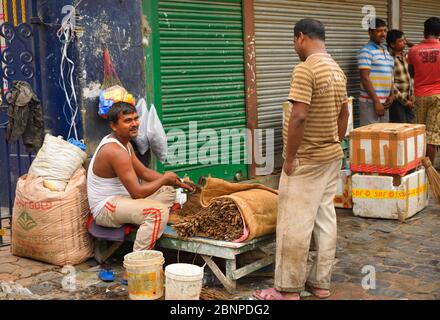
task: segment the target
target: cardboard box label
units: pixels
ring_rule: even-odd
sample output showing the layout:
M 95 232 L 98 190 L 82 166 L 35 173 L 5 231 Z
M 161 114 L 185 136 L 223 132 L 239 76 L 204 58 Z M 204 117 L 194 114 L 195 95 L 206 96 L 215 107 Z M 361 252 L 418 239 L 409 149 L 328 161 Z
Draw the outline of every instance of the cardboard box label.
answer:
M 353 189 L 352 194 L 353 198 L 363 198 L 386 199 L 404 199 L 408 197 L 414 197 L 422 193 L 427 192 L 428 188 L 427 184 L 423 184 L 418 188 L 411 189 L 407 192 L 403 191 L 377 190 L 363 189 Z

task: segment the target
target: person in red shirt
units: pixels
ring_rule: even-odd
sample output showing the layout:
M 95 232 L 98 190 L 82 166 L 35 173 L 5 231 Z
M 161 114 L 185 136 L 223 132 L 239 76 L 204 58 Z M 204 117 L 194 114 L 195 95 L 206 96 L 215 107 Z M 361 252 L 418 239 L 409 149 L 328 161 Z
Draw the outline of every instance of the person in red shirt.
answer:
M 415 115 L 417 123 L 426 125 L 427 141 L 427 149 L 426 154 L 430 159 L 432 163 L 434 163 L 436 152 L 436 146 L 440 145 L 440 43 L 439 39 L 440 35 L 440 18 L 436 17 L 431 17 L 424 22 L 424 35 L 425 39 L 419 44 L 414 46 L 409 50 L 408 60 L 410 76 L 414 78 L 415 110 Z

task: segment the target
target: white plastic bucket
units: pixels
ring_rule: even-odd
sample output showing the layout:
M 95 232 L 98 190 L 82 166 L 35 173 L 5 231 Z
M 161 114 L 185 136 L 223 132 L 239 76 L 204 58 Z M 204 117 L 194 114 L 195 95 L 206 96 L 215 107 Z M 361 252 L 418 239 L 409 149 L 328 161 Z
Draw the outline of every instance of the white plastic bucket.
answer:
M 145 250 L 130 253 L 124 256 L 124 260 L 123 265 L 127 272 L 128 288 L 129 298 L 135 300 L 151 300 L 158 299 L 163 296 L 164 285 L 163 287 L 163 266 L 164 260 L 162 252 L 153 250 Z
M 204 270 L 203 268 L 193 264 L 178 263 L 174 264 L 171 264 L 165 267 L 165 300 L 199 300 L 202 287 L 202 282 Z

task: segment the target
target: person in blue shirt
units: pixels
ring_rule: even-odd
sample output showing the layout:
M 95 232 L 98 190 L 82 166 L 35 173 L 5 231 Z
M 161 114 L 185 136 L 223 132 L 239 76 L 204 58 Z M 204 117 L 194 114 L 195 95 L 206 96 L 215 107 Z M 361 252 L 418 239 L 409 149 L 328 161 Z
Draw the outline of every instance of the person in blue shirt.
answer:
M 360 73 L 361 87 L 360 95 L 359 99 L 360 103 L 360 125 L 362 126 L 374 123 L 385 122 L 389 122 L 389 113 L 388 109 L 394 99 L 393 88 L 394 59 L 389 53 L 385 44 L 387 33 L 387 27 L 386 22 L 381 19 L 377 18 L 370 22 L 369 31 L 370 41 L 360 49 L 358 56 L 358 68 Z

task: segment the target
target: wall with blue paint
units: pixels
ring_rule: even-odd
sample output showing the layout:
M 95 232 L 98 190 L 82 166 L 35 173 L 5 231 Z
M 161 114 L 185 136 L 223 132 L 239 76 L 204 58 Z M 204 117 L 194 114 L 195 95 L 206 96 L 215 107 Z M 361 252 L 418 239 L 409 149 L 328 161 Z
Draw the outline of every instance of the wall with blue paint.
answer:
M 45 25 L 38 26 L 39 32 L 41 75 L 45 84 L 42 89 L 42 94 L 48 110 L 48 129 L 55 134 L 67 135 L 68 127 L 62 111 L 65 101 L 64 94 L 59 84 L 61 56 L 61 44 L 56 35 L 56 31 L 61 23 L 63 17 L 62 10 L 63 6 L 68 5 L 76 6 L 78 32 L 69 51 L 69 55 L 75 63 L 75 77 L 77 93 L 81 110 L 80 123 L 82 134 L 86 141 L 89 153 L 93 152 L 102 137 L 109 131 L 107 123 L 97 115 L 99 89 L 103 78 L 103 49 L 107 47 L 109 51 L 119 77 L 125 88 L 137 98 L 145 96 L 145 79 L 144 56 L 142 44 L 141 0 L 85 0 L 81 1 L 55 0 L 48 1 L 36 0 L 38 15 L 43 18 Z
M 74 81 L 80 110 L 78 121 L 79 133 L 88 146 L 87 152 L 90 157 L 103 136 L 110 132 L 107 121 L 97 116 L 99 88 L 103 79 L 103 48 L 108 48 L 120 79 L 126 89 L 138 99 L 145 96 L 145 61 L 142 43 L 142 19 L 141 0 L 26 0 L 28 22 L 33 31 L 33 36 L 25 46 L 32 52 L 35 77 L 29 81 L 40 99 L 43 107 L 46 131 L 56 136 L 67 137 L 69 126 L 66 117 L 70 118 L 69 110 L 67 112 L 65 95 L 60 85 L 61 43 L 56 34 L 61 25 L 64 15 L 61 11 L 66 4 L 76 6 L 77 26 L 81 29 L 68 49 L 68 55 L 75 63 Z M 0 188 L 0 206 L 9 201 L 9 191 L 14 197 L 15 183 L 18 177 L 27 171 L 31 159 L 19 143 L 8 147 L 10 155 L 5 152 L 3 131 L 0 135 L 1 142 L 0 147 L 0 184 L 7 188 Z M 24 79 L 18 73 L 10 80 Z M 18 54 L 24 48 L 14 47 L 12 49 Z M 1 114 L 0 120 L 5 120 L 5 114 Z M 8 160 L 11 166 L 5 170 Z M 7 185 L 10 176 L 11 186 Z
M 138 99 L 145 96 L 145 61 L 142 40 L 142 13 L 140 0 L 101 0 L 87 1 L 83 0 L 77 8 L 80 17 L 79 22 L 84 31 L 78 38 L 76 45 L 78 56 L 80 98 L 82 111 L 82 121 L 84 129 L 84 134 L 90 156 L 103 136 L 110 132 L 107 121 L 100 118 L 97 114 L 99 88 L 103 79 L 103 49 L 108 48 L 117 73 L 124 87 Z
M 74 1 L 70 0 L 33 0 L 35 16 L 41 17 L 41 23 L 36 22 L 32 23 L 35 35 L 36 49 L 36 57 L 40 70 L 41 88 L 39 88 L 39 96 L 44 106 L 45 124 L 46 131 L 54 135 L 60 135 L 66 138 L 69 131 L 68 119 L 70 121 L 71 114 L 66 102 L 65 94 L 60 84 L 60 71 L 62 43 L 58 37 L 57 32 L 61 25 L 63 17 L 62 8 L 66 5 L 72 5 Z M 68 57 L 74 61 L 78 60 L 78 56 L 74 46 L 75 42 L 72 42 L 68 50 Z M 81 123 L 78 116 L 77 124 L 81 135 L 82 135 Z M 79 86 L 79 81 L 77 80 L 78 70 L 75 71 L 75 85 Z M 79 92 L 78 87 L 76 92 Z

